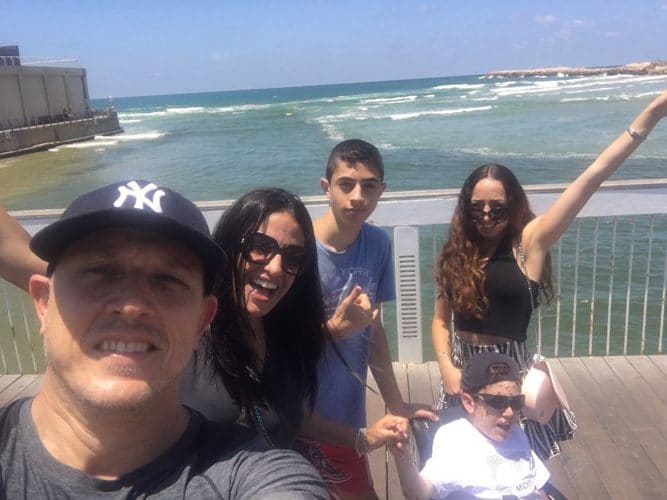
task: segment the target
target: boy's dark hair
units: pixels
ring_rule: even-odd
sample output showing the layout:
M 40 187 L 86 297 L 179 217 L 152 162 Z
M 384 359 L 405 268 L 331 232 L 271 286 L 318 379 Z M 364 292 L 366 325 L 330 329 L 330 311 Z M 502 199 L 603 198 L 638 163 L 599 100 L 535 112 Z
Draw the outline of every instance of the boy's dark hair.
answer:
M 381 181 L 384 181 L 384 167 L 381 155 L 377 148 L 373 145 L 361 139 L 349 139 L 339 143 L 332 149 L 327 162 L 325 177 L 330 182 L 337 166 L 338 162 L 342 161 L 354 166 L 358 164 L 362 164 L 375 172 L 379 177 Z

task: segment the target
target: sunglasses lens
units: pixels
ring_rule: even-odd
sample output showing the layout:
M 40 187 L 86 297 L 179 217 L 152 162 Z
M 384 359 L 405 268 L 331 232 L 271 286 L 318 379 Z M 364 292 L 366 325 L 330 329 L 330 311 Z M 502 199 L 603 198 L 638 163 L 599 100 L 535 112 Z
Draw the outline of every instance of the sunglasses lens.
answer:
M 510 396 L 506 396 L 486 394 L 479 394 L 478 396 L 483 400 L 486 405 L 500 412 L 504 411 L 509 406 L 515 413 L 523 408 L 525 401 L 525 395 Z
M 489 212 L 489 216 L 491 220 L 497 223 L 504 221 L 507 217 L 508 211 L 507 207 L 502 207 L 501 206 L 492 208 Z
M 282 268 L 286 273 L 297 276 L 303 272 L 305 265 L 306 255 L 304 249 L 300 247 L 291 247 L 281 248 L 275 239 L 262 233 L 255 233 L 243 239 L 243 255 L 246 260 L 255 264 L 268 264 L 277 254 L 281 255 Z
M 289 274 L 299 276 L 304 270 L 306 257 L 305 252 L 301 249 L 288 249 L 282 249 L 282 266 L 284 271 Z
M 473 223 L 478 224 L 483 222 L 485 216 L 488 216 L 490 221 L 497 224 L 504 222 L 508 217 L 508 208 L 505 206 L 497 206 L 492 208 L 488 211 L 485 211 L 481 208 L 474 206 L 470 208 L 470 217 Z
M 261 233 L 255 233 L 244 238 L 243 249 L 244 257 L 249 261 L 258 264 L 265 264 L 269 262 L 279 248 L 277 242 L 272 238 Z

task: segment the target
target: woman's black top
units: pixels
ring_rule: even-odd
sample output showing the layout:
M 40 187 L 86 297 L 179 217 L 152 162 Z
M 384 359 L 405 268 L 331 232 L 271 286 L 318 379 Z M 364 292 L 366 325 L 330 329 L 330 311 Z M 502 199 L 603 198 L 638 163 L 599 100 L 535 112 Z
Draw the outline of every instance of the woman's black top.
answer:
M 490 258 L 485 267 L 486 278 L 485 283 L 488 300 L 488 309 L 486 314 L 483 318 L 479 319 L 455 312 L 454 317 L 455 328 L 459 330 L 488 335 L 500 336 L 511 340 L 524 341 L 533 309 L 538 304 L 539 284 L 532 280 L 528 280 L 519 267 L 513 254 L 511 244 L 507 244 L 499 248 L 494 255 Z

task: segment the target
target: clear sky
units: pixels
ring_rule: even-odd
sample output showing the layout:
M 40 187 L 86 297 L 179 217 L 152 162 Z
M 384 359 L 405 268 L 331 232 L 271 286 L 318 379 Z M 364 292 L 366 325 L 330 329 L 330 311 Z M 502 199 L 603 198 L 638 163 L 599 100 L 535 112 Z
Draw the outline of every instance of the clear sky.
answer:
M 21 55 L 49 58 L 74 57 L 87 69 L 91 97 L 146 95 L 447 76 L 477 74 L 495 70 L 555 66 L 595 66 L 667 59 L 667 0 L 459 0 L 455 1 L 339 0 L 161 0 L 88 0 L 64 1 L 0 0 L 0 44 L 19 44 Z

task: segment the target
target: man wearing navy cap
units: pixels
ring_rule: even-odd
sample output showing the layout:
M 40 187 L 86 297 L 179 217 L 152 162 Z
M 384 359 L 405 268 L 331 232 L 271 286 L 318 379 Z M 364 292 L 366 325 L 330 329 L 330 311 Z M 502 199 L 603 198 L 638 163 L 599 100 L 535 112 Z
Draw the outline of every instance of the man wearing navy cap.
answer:
M 131 181 L 109 185 L 75 199 L 59 220 L 37 233 L 29 243 L 33 252 L 48 263 L 47 276 L 35 274 L 30 278 L 29 291 L 39 317 L 47 360 L 43 387 L 35 398 L 20 400 L 0 410 L 0 498 L 287 498 L 323 498 L 327 495 L 315 471 L 295 453 L 287 451 L 255 452 L 239 451 L 236 430 L 219 428 L 180 403 L 180 378 L 202 334 L 215 314 L 218 300 L 212 293 L 214 279 L 225 260 L 224 251 L 211 240 L 206 222 L 195 205 L 172 190 L 144 181 Z
M 468 498 L 547 499 L 546 494 L 542 490 L 549 477 L 548 470 L 531 449 L 525 434 L 519 425 L 520 411 L 524 403 L 524 397 L 521 393 L 521 376 L 518 364 L 507 355 L 494 352 L 484 352 L 471 357 L 463 370 L 461 382 L 461 401 L 467 415 L 439 428 L 434 438 L 432 455 L 421 472 L 417 471 L 409 452 L 405 448 L 395 447 L 391 449 L 394 456 L 404 492 L 412 498 L 422 499 L 441 498 Z

